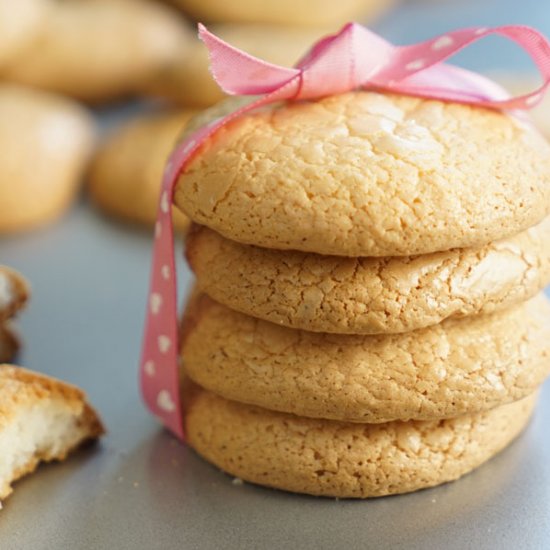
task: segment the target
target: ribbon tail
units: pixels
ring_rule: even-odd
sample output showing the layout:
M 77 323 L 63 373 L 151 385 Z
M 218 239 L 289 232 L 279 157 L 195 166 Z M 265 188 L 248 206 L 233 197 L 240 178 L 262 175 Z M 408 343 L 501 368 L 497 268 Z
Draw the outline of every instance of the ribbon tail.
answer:
M 153 248 L 153 257 L 144 336 L 140 369 L 140 384 L 142 396 L 149 409 L 180 439 L 184 439 L 183 418 L 181 404 L 179 376 L 179 359 L 176 271 L 174 255 L 174 242 L 172 218 L 172 191 L 177 177 L 169 164 L 164 176 L 162 190 L 160 196 Z
M 301 85 L 300 74 L 272 93 L 263 96 L 220 119 L 216 120 L 187 137 L 172 154 L 166 166 L 159 203 L 153 248 L 153 256 L 140 371 L 140 383 L 142 396 L 148 408 L 180 439 L 184 439 L 184 420 L 180 392 L 179 354 L 177 300 L 177 276 L 174 255 L 174 240 L 172 218 L 172 198 L 179 176 L 204 142 L 218 130 L 233 119 L 256 108 L 296 95 Z
M 481 27 L 457 30 L 419 44 L 395 48 L 390 60 L 366 85 L 417 96 L 475 104 L 481 106 L 503 109 L 529 109 L 541 100 L 544 92 L 550 84 L 550 43 L 545 36 L 530 27 L 518 25 L 511 25 L 492 28 Z M 541 73 L 543 84 L 531 93 L 513 98 L 506 96 L 487 80 L 476 74 L 476 78 L 464 79 L 465 71 L 442 63 L 463 49 L 483 38 L 494 34 L 501 35 L 517 43 L 531 57 Z

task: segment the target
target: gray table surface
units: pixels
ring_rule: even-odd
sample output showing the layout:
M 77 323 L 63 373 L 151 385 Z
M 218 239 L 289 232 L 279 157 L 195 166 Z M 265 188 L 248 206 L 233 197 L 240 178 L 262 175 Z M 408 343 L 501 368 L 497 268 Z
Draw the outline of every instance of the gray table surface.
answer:
M 84 388 L 102 415 L 110 432 L 99 445 L 78 452 L 66 463 L 41 467 L 38 473 L 19 482 L 0 515 L 0 549 L 203 549 L 292 548 L 517 549 L 550 549 L 550 385 L 545 386 L 536 415 L 526 432 L 505 452 L 458 482 L 418 493 L 363 502 L 318 499 L 232 483 L 232 479 L 205 463 L 161 429 L 140 403 L 137 382 L 137 369 L 149 268 L 150 234 L 103 219 L 82 200 L 62 221 L 42 231 L 0 241 L 0 261 L 19 269 L 32 280 L 33 296 L 29 309 L 21 316 L 20 325 L 26 344 L 19 361 L 30 368 L 69 380 Z M 547 1 L 524 0 L 522 14 L 513 13 L 518 3 L 498 0 L 478 1 L 424 0 L 419 7 L 406 6 L 399 14 L 382 22 L 378 28 L 388 37 L 405 42 L 420 39 L 460 25 L 526 22 L 550 30 Z M 480 70 L 507 65 L 519 66 L 525 61 L 511 53 L 504 62 L 497 52 L 506 51 L 493 47 L 482 56 L 465 53 L 460 61 Z M 181 265 L 180 272 L 183 288 L 190 283 L 190 273 Z M 102 115 L 112 120 L 120 111 Z

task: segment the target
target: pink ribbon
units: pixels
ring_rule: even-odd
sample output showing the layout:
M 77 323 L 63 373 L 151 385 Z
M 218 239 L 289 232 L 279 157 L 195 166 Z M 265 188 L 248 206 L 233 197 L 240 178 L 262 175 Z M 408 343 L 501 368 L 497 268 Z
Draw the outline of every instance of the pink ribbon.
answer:
M 471 28 L 454 31 L 419 44 L 407 46 L 395 46 L 358 24 L 349 23 L 337 34 L 321 39 L 294 68 L 280 67 L 256 58 L 229 45 L 199 25 L 199 35 L 209 49 L 213 76 L 225 92 L 232 95 L 254 95 L 260 97 L 225 117 L 214 121 L 186 138 L 172 154 L 166 166 L 160 198 L 155 234 L 151 279 L 140 375 L 143 397 L 150 410 L 178 437 L 184 438 L 182 407 L 180 392 L 177 301 L 173 230 L 171 211 L 172 197 L 177 180 L 203 142 L 232 119 L 261 106 L 278 101 L 313 99 L 357 89 L 370 89 L 501 109 L 529 109 L 540 101 L 550 82 L 550 44 L 544 36 L 535 30 L 524 26 L 506 26 L 494 28 Z M 474 42 L 491 34 L 498 34 L 517 42 L 531 56 L 543 77 L 543 84 L 537 91 L 512 99 L 496 84 L 480 75 L 443 63 L 448 58 Z

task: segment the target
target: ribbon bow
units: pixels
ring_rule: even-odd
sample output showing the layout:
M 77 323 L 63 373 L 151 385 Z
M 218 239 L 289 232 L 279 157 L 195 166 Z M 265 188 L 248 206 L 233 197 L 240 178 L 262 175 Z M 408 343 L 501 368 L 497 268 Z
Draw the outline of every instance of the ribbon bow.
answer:
M 260 95 L 257 99 L 232 113 L 207 125 L 185 139 L 172 154 L 165 168 L 156 224 L 151 279 L 140 373 L 141 386 L 144 399 L 151 411 L 178 437 L 184 437 L 180 391 L 176 280 L 171 206 L 174 189 L 178 178 L 202 143 L 231 120 L 258 107 L 278 101 L 313 99 L 362 88 L 501 109 L 527 109 L 537 104 L 550 84 L 550 42 L 536 30 L 523 26 L 506 26 L 494 28 L 471 28 L 454 31 L 419 44 L 404 46 L 395 46 L 358 24 L 349 23 L 338 33 L 320 40 L 294 68 L 281 67 L 256 58 L 229 45 L 199 25 L 199 35 L 209 49 L 213 76 L 224 91 L 231 95 Z M 543 76 L 543 84 L 537 91 L 511 99 L 502 88 L 480 75 L 443 63 L 448 58 L 474 42 L 491 34 L 498 34 L 517 42 L 532 58 Z

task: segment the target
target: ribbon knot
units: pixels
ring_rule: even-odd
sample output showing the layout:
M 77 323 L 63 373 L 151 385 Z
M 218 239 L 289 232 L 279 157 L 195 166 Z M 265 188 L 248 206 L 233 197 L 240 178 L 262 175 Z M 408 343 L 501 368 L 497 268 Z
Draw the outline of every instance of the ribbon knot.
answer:
M 527 109 L 538 103 L 550 83 L 550 43 L 540 32 L 526 26 L 504 26 L 491 29 L 482 27 L 457 30 L 415 45 L 395 46 L 357 23 L 348 23 L 336 34 L 320 39 L 294 68 L 281 67 L 254 57 L 228 44 L 208 31 L 203 25 L 199 25 L 199 35 L 209 49 L 212 74 L 222 89 L 230 95 L 266 95 L 264 103 L 281 100 L 313 99 L 361 88 L 379 90 L 503 109 Z M 442 62 L 469 45 L 492 34 L 497 34 L 515 41 L 533 58 L 543 77 L 543 85 L 533 92 L 516 98 L 510 98 L 504 90 L 483 76 Z
M 179 388 L 179 362 L 176 281 L 173 234 L 170 201 L 180 173 L 184 170 L 204 141 L 233 119 L 258 107 L 282 100 L 307 100 L 364 88 L 503 109 L 527 109 L 539 102 L 550 82 L 550 45 L 544 36 L 533 29 L 521 26 L 461 29 L 415 45 L 395 46 L 359 25 L 351 22 L 338 33 L 320 40 L 294 68 L 281 67 L 256 58 L 229 45 L 199 25 L 199 35 L 209 49 L 213 76 L 225 92 L 231 95 L 261 96 L 250 103 L 188 136 L 173 152 L 166 166 L 159 203 L 154 245 L 150 288 L 141 366 L 141 386 L 144 399 L 150 409 L 177 437 L 184 438 L 182 406 Z M 479 75 L 442 62 L 466 46 L 490 34 L 499 34 L 515 41 L 531 55 L 543 76 L 543 85 L 532 93 L 512 99 L 498 85 Z

